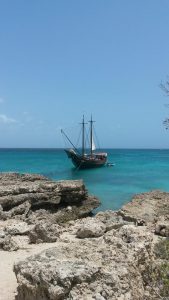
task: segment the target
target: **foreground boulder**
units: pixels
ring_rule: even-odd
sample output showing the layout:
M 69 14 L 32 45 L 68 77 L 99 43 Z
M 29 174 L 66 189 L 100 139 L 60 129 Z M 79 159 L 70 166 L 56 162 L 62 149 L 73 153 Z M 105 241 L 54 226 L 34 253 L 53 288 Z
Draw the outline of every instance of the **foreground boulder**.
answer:
M 124 299 L 145 300 L 145 288 L 144 273 L 147 272 L 152 256 L 151 248 L 152 236 L 142 227 L 136 227 L 133 225 L 125 225 L 117 230 L 112 229 L 98 238 L 78 238 L 68 244 L 64 243 L 58 243 L 56 247 L 42 252 L 38 255 L 33 256 L 22 262 L 15 264 L 14 269 L 18 283 L 18 291 L 17 300 L 29 300 L 66 299 L 81 300 L 85 299 L 110 300 L 120 300 Z

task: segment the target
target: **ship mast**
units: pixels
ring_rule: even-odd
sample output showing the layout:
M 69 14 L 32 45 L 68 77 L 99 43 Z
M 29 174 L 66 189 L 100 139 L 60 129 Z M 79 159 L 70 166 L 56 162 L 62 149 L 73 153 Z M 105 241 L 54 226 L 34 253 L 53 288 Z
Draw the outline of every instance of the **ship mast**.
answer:
M 90 153 L 92 157 L 93 153 L 93 148 L 92 150 L 93 146 L 93 123 L 96 122 L 92 120 L 92 114 L 91 116 L 91 120 L 89 121 L 90 123 Z
M 81 122 L 82 126 L 82 156 L 84 156 L 85 152 L 85 125 L 86 123 L 84 121 L 84 116 L 83 114 L 82 124 Z

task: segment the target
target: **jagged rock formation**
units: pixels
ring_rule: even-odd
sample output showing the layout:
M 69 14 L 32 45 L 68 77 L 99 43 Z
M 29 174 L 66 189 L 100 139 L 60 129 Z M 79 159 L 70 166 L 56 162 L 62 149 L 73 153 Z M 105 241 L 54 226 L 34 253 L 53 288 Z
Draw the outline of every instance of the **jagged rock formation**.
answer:
M 110 211 L 100 212 L 94 217 L 89 216 L 93 208 L 97 207 L 99 203 L 96 198 L 89 197 L 82 181 L 67 181 L 53 182 L 42 176 L 36 175 L 0 174 L 0 248 L 10 251 L 25 247 L 26 243 L 48 243 L 55 242 L 55 247 L 15 264 L 14 269 L 18 283 L 18 293 L 15 300 L 93 300 L 160 300 L 161 277 L 158 281 L 159 268 L 162 260 L 166 263 L 166 256 L 160 254 L 160 246 L 156 246 L 159 240 L 165 241 L 169 234 L 169 194 L 159 191 L 155 191 L 135 196 L 132 201 L 116 212 Z M 168 291 L 164 291 L 164 295 L 169 295 Z M 163 270 L 168 270 L 165 263 Z
M 56 241 L 61 231 L 61 227 L 59 225 L 75 219 L 84 217 L 90 214 L 94 208 L 97 208 L 100 204 L 99 200 L 95 197 L 89 196 L 82 180 L 52 181 L 40 175 L 30 174 L 6 173 L 0 173 L 0 248 L 12 251 L 24 246 L 28 243 L 52 242 Z
M 169 218 L 169 193 L 160 191 L 159 190 L 155 190 L 147 193 L 138 194 L 133 197 L 132 201 L 127 204 L 123 206 L 119 213 L 122 215 L 123 219 L 130 220 L 135 221 L 133 222 L 138 222 L 142 221 L 144 223 L 157 222 L 158 218 L 163 217 L 168 220 Z
M 109 299 L 113 300 L 130 299 L 137 300 L 144 299 L 145 293 L 143 275 L 149 265 L 152 255 L 151 250 L 152 236 L 145 228 L 132 225 L 125 225 L 118 229 L 112 229 L 104 234 L 102 231 L 102 236 L 97 238 L 91 237 L 91 231 L 83 237 L 70 239 L 69 243 L 59 243 L 56 247 L 41 253 L 15 265 L 14 270 L 16 274 L 18 282 L 18 295 L 16 299 L 20 300 L 65 299 L 72 299 L 76 300 L 89 299 Z M 98 220 L 88 218 L 84 220 L 87 227 L 93 224 L 94 229 Z M 77 232 L 76 236 L 79 237 L 77 225 L 74 225 Z M 84 226 L 83 222 L 79 221 L 78 226 Z
M 82 181 L 78 180 L 52 181 L 40 175 L 29 174 L 7 173 L 0 173 L 0 203 L 1 207 L 0 214 L 1 219 L 7 219 L 17 215 L 22 215 L 27 216 L 30 212 L 45 208 L 50 211 L 55 212 L 59 209 L 64 208 L 68 206 L 75 207 L 80 207 L 79 212 L 80 216 L 86 215 L 94 208 L 98 207 L 99 203 L 98 199 L 89 197 L 84 185 Z M 76 211 L 77 215 L 78 213 L 77 209 Z
M 169 237 L 169 193 L 156 190 L 147 193 L 139 194 L 134 196 L 131 202 L 122 207 L 122 209 L 117 213 L 122 216 L 124 220 L 132 221 L 138 224 L 139 225 L 146 225 L 150 227 L 154 230 L 157 235 L 160 235 L 165 237 Z
M 44 251 L 38 255 L 30 257 L 24 261 L 15 264 L 14 271 L 17 277 L 18 285 L 18 293 L 15 300 L 71 300 L 90 300 L 94 299 L 99 300 L 159 300 L 159 291 L 157 285 L 153 286 L 154 269 L 158 269 L 159 262 L 156 257 L 154 248 L 158 240 L 158 234 L 165 235 L 168 231 L 167 223 L 169 207 L 168 194 L 156 191 L 138 196 L 130 203 L 126 205 L 119 212 L 108 211 L 99 213 L 93 218 L 89 217 L 73 221 L 69 221 L 61 231 L 54 248 Z M 164 195 L 165 201 L 160 200 Z M 162 227 L 164 221 L 166 228 Z

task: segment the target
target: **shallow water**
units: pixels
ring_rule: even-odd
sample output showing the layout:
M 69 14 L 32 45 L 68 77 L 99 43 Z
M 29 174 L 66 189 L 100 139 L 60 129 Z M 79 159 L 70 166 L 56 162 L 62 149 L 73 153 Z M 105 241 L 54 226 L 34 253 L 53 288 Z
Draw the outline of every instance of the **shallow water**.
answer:
M 108 152 L 108 161 L 116 164 L 112 167 L 103 167 L 98 169 L 84 170 L 75 170 L 63 150 L 59 149 L 0 149 L 0 172 L 10 171 L 19 172 L 39 173 L 56 180 L 67 179 L 83 179 L 90 193 L 94 194 L 100 198 L 102 204 L 99 210 L 114 209 L 118 209 L 125 203 L 129 201 L 134 194 L 147 191 L 154 189 L 161 189 L 169 192 L 169 150 L 157 150 L 111 149 L 103 150 Z

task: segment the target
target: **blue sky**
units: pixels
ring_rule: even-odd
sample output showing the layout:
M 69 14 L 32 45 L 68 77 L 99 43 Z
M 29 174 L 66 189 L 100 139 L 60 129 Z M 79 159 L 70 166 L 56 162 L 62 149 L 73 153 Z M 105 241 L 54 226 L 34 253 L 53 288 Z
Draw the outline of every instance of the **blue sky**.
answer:
M 26 1 L 0 0 L 0 7 L 0 147 L 60 147 L 64 146 L 60 132 L 60 128 L 67 128 L 77 124 L 81 119 L 83 112 L 88 120 L 91 112 L 97 122 L 95 125 L 101 146 L 116 148 L 169 148 L 169 132 L 164 129 L 162 122 L 169 114 L 169 110 L 165 105 L 169 100 L 159 87 L 160 82 L 166 80 L 169 73 L 169 0 L 163 0 L 87 0 L 83 1 L 75 0 L 64 0 L 60 1 L 52 0 L 32 0 Z

